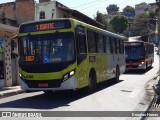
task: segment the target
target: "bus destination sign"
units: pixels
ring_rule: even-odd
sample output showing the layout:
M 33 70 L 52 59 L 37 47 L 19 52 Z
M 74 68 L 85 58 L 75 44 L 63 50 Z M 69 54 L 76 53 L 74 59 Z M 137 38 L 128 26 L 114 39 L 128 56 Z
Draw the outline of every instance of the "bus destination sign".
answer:
M 47 23 L 43 24 L 36 24 L 36 30 L 39 31 L 46 30 L 50 30 L 54 29 L 54 23 Z
M 19 32 L 22 33 L 34 32 L 43 31 L 51 30 L 66 29 L 71 28 L 71 24 L 69 20 L 55 20 L 51 21 L 42 21 L 30 23 L 22 24 L 20 27 Z

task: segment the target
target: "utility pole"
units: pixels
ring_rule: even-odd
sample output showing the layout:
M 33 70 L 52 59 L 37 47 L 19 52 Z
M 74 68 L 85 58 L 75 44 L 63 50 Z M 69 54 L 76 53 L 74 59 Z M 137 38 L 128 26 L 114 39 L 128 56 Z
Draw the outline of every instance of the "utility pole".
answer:
M 128 37 L 132 36 L 131 35 L 131 26 L 132 22 L 131 24 L 131 19 L 132 18 L 128 17 Z
M 157 13 L 156 27 L 156 28 L 155 32 L 158 44 L 158 48 L 159 62 L 159 71 L 158 72 L 159 76 L 159 80 L 157 84 L 153 86 L 153 88 L 156 94 L 160 95 L 160 11 Z M 160 0 L 156 0 L 156 2 L 160 10 L 160 1 Z

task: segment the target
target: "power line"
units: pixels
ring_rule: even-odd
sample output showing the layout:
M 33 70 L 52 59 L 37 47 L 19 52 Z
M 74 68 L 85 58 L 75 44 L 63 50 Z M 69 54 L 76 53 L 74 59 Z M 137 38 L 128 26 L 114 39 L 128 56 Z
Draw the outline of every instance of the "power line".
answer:
M 90 4 L 101 1 L 102 0 L 97 0 L 83 4 L 79 5 L 79 6 L 72 7 L 70 8 L 75 8 L 84 6 Z
M 97 6 L 97 4 L 101 4 L 102 3 L 98 3 L 94 5 L 93 5 L 90 7 L 83 8 L 82 12 L 83 11 L 87 9 L 90 9 L 94 6 Z M 100 2 L 106 1 L 107 0 L 104 0 Z M 98 8 L 102 8 L 100 7 L 98 7 Z M 104 3 L 103 2 L 103 4 L 104 4 Z M 96 8 L 97 8 L 97 7 L 96 7 Z
M 96 6 L 97 4 L 102 3 L 104 1 L 110 1 L 108 0 L 96 0 L 94 1 L 82 4 L 78 6 L 70 7 L 72 9 L 85 6 L 88 5 L 90 5 L 91 7 L 89 7 L 89 6 L 83 9 L 83 11 L 87 9 L 89 9 L 93 7 L 92 6 Z M 127 0 L 124 2 L 117 3 L 119 4 L 123 4 L 130 1 L 131 0 Z M 98 2 L 100 2 L 94 5 L 91 5 L 89 4 L 95 3 Z M 100 8 L 99 6 L 98 8 Z M 104 4 L 105 3 L 103 3 L 103 4 Z

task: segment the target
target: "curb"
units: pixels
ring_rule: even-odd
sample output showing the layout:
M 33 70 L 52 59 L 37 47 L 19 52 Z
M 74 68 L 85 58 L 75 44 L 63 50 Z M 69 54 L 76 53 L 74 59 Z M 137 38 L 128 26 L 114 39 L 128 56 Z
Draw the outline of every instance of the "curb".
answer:
M 156 83 L 159 79 L 159 75 L 156 76 L 152 78 L 152 79 L 148 81 L 145 87 L 146 91 L 148 92 L 147 95 L 151 97 L 151 100 L 149 105 L 144 113 L 145 115 L 149 110 L 150 112 L 150 108 L 151 109 L 155 99 L 155 93 L 153 89 L 153 85 L 156 84 Z M 146 116 L 142 116 L 144 117 L 140 117 L 140 120 L 145 120 L 149 117 Z
M 17 95 L 25 92 L 22 90 L 15 90 L 15 91 L 3 93 L 0 94 L 0 100 L 2 98 L 9 97 L 15 95 Z

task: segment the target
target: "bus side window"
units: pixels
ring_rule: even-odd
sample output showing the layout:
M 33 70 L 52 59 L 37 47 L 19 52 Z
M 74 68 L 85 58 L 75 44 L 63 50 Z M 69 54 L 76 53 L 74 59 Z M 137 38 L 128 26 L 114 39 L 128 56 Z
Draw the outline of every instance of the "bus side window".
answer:
M 121 40 L 119 38 L 118 42 L 119 41 L 118 45 L 119 43 L 119 54 L 121 54 L 121 48 L 122 50 L 121 46 L 121 42 L 120 44 Z
M 117 53 L 116 52 L 116 45 L 115 47 L 116 43 L 115 45 L 115 39 L 113 38 L 111 39 L 112 43 L 113 54 Z
M 120 43 L 119 45 L 119 39 L 116 39 L 116 42 L 117 54 L 121 53 L 120 52 L 120 45 L 119 47 Z
M 124 54 L 124 44 L 123 40 L 120 40 L 120 42 L 121 54 Z
M 96 45 L 96 33 L 92 31 L 88 30 L 88 36 L 87 34 L 88 42 L 88 49 L 89 53 L 96 53 L 97 50 Z
M 105 52 L 104 49 L 105 51 L 104 46 L 104 40 L 102 34 L 99 34 L 98 32 L 97 36 L 98 40 L 97 38 L 97 47 L 98 53 L 104 53 Z
M 106 42 L 106 53 L 109 54 L 111 53 L 111 47 L 110 40 L 108 36 L 107 35 L 105 40 Z
M 77 60 L 78 66 L 85 58 L 86 60 L 87 55 L 86 52 L 87 54 L 86 43 L 86 38 L 85 34 L 81 33 L 76 33 L 77 45 Z
M 117 55 L 118 51 L 118 43 L 117 45 L 118 41 L 115 37 L 114 39 L 115 45 L 115 52 Z
M 110 49 L 110 53 L 113 53 L 113 43 L 112 45 L 113 42 L 111 38 L 112 37 L 109 37 Z
M 79 34 L 78 44 L 79 52 L 80 53 L 86 53 L 86 36 L 83 34 Z

